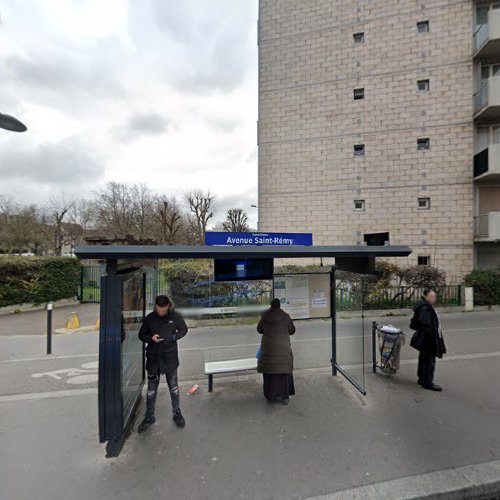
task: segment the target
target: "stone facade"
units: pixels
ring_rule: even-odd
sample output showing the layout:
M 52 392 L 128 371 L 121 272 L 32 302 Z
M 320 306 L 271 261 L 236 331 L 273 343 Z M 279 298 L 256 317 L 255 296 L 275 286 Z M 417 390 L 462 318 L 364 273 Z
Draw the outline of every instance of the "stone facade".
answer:
M 350 245 L 362 242 L 366 233 L 389 232 L 391 244 L 407 244 L 414 250 L 407 263 L 416 265 L 419 256 L 430 257 L 430 263 L 445 269 L 450 282 L 458 282 L 473 266 L 473 174 L 472 169 L 474 125 L 473 120 L 472 2 L 451 0 L 434 2 L 410 0 L 260 0 L 259 31 L 259 229 L 263 231 L 311 231 L 316 244 Z M 429 138 L 429 150 L 418 150 L 416 140 Z M 428 21 L 429 32 L 418 33 L 417 22 Z M 430 209 L 419 208 L 418 198 L 430 198 Z M 364 89 L 364 99 L 354 100 L 353 89 Z M 429 90 L 418 90 L 417 81 L 429 80 Z M 354 155 L 354 145 L 364 145 L 364 156 Z M 355 210 L 354 200 L 364 200 L 364 210 Z M 353 36 L 363 32 L 364 42 L 356 43 Z

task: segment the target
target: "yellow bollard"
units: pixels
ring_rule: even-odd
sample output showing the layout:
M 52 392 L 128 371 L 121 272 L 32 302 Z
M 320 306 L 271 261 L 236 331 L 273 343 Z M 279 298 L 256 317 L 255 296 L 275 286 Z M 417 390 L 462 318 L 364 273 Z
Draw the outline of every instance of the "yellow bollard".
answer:
M 96 321 L 95 326 L 96 330 L 99 330 L 100 328 L 100 318 L 98 317 Z
M 70 330 L 76 329 L 80 327 L 80 322 L 79 317 L 77 312 L 71 312 L 68 317 L 66 324 L 66 328 Z

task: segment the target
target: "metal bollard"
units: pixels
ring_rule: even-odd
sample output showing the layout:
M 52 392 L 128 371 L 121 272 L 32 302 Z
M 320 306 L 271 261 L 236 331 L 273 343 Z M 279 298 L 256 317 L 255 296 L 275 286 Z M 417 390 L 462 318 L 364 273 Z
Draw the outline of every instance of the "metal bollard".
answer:
M 372 324 L 372 369 L 373 373 L 377 373 L 377 354 L 376 349 L 377 335 L 377 331 L 378 323 L 374 321 Z
M 48 303 L 47 306 L 47 355 L 51 354 L 52 350 L 52 313 L 53 307 L 52 303 Z

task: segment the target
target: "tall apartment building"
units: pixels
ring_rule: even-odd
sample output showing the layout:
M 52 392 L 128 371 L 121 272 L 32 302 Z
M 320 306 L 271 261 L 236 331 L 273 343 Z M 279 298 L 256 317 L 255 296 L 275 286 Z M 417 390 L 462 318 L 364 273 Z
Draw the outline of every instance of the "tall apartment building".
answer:
M 414 249 L 407 264 L 433 264 L 446 270 L 449 280 L 457 282 L 474 267 L 486 268 L 500 265 L 500 1 L 439 0 L 260 0 L 258 37 L 259 49 L 259 229 L 263 231 L 312 231 L 315 244 L 360 244 L 373 243 L 408 244 Z

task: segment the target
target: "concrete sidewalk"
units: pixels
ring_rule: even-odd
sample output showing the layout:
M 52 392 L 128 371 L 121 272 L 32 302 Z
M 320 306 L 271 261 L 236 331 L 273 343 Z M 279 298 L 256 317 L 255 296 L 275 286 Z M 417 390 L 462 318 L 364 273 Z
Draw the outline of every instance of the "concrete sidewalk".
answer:
M 480 471 L 487 472 L 500 457 L 500 399 L 498 393 L 499 357 L 457 358 L 438 363 L 438 378 L 446 390 L 441 394 L 424 391 L 415 382 L 415 363 L 405 363 L 395 377 L 367 374 L 368 397 L 360 396 L 343 377 L 333 378 L 327 368 L 296 371 L 296 394 L 289 407 L 270 405 L 262 398 L 260 376 L 250 375 L 216 381 L 214 393 L 208 394 L 203 380 L 200 392 L 190 397 L 184 395 L 193 380 L 181 383 L 183 409 L 188 423 L 184 430 L 177 430 L 171 420 L 164 384 L 160 389 L 157 422 L 147 434 L 139 435 L 133 430 L 118 459 L 104 459 L 104 447 L 97 444 L 96 393 L 88 389 L 63 394 L 51 393 L 0 399 L 1 434 L 0 439 L 1 468 L 0 481 L 5 498 L 72 499 L 217 499 L 302 499 L 341 492 L 331 499 L 353 498 L 351 488 L 371 487 L 357 492 L 371 492 L 371 496 L 354 496 L 358 498 L 416 498 L 427 482 L 410 477 L 443 470 L 443 485 L 451 477 L 459 487 L 461 480 L 471 482 L 469 469 L 460 469 L 471 464 L 487 464 Z M 382 483 L 398 479 L 408 487 L 408 496 L 373 496 Z M 442 498 L 476 498 L 471 495 Z

